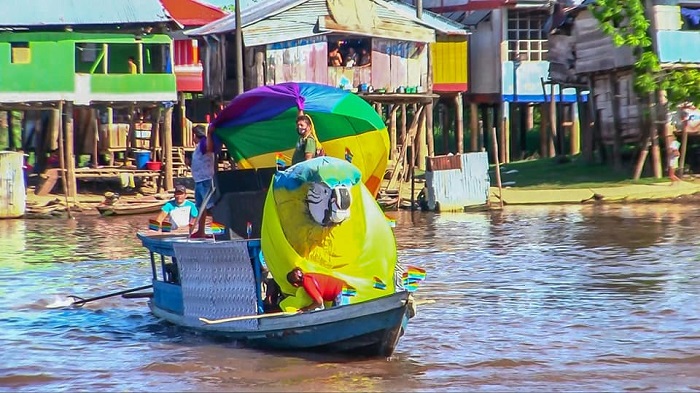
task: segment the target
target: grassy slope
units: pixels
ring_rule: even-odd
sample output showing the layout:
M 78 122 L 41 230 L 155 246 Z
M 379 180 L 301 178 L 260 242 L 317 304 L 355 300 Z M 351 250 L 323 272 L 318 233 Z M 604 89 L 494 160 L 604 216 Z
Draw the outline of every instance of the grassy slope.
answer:
M 515 182 L 511 187 L 535 189 L 552 189 L 620 186 L 628 184 L 648 184 L 668 181 L 667 178 L 656 179 L 652 177 L 644 177 L 637 181 L 632 181 L 632 174 L 628 172 L 615 172 L 610 166 L 597 164 L 585 164 L 579 156 L 572 156 L 570 162 L 560 164 L 554 159 L 545 159 L 522 161 L 505 164 L 501 166 L 502 182 Z M 495 168 L 492 164 L 490 173 L 492 186 L 496 184 Z M 509 174 L 505 173 L 515 169 L 519 172 Z

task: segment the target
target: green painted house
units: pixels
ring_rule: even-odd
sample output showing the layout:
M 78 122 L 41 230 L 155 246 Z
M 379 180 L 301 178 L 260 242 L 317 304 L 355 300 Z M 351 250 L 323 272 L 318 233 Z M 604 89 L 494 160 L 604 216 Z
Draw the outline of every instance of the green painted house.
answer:
M 96 2 L 92 0 L 70 0 L 59 2 L 48 0 L 24 0 L 13 5 L 13 13 L 0 13 L 0 104 L 71 101 L 77 105 L 89 105 L 99 103 L 176 101 L 176 81 L 172 63 L 172 40 L 167 34 L 167 30 L 179 27 L 167 14 L 158 0 L 125 0 L 106 2 Z M 129 58 L 133 59 L 134 66 L 129 65 Z

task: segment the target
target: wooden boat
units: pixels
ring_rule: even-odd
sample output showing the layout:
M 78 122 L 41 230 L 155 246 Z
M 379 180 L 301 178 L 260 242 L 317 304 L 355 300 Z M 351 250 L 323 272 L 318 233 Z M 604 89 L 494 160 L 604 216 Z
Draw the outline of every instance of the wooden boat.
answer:
M 391 356 L 411 317 L 415 314 L 412 295 L 404 290 L 371 301 L 328 308 L 324 310 L 292 314 L 284 313 L 263 314 L 260 245 L 259 239 L 239 240 L 190 239 L 182 235 L 174 235 L 139 233 L 138 237 L 150 252 L 153 280 L 153 296 L 149 303 L 150 309 L 155 316 L 179 326 L 238 341 L 251 347 L 267 349 L 336 352 L 375 356 Z
M 126 203 L 121 201 L 114 204 L 101 204 L 95 207 L 102 216 L 122 215 L 153 214 L 159 212 L 162 207 L 167 201 L 159 200 L 152 200 L 148 201 L 135 201 Z

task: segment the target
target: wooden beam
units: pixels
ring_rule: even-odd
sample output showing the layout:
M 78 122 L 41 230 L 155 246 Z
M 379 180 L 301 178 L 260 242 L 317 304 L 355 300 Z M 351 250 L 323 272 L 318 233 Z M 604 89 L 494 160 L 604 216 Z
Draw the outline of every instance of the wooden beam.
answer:
M 161 107 L 159 106 L 151 110 L 151 132 L 150 139 L 151 161 L 158 161 L 157 152 L 157 148 L 162 142 L 159 137 L 160 131 L 160 127 Z M 162 151 L 161 154 L 162 157 Z
M 613 128 L 614 132 L 613 149 L 613 165 L 616 170 L 623 170 L 622 155 L 622 147 L 623 143 L 622 138 L 621 120 L 619 102 L 620 93 L 617 75 L 617 71 L 613 71 L 608 74 L 608 82 L 611 87 L 611 92 L 612 96 L 610 98 L 613 117 Z

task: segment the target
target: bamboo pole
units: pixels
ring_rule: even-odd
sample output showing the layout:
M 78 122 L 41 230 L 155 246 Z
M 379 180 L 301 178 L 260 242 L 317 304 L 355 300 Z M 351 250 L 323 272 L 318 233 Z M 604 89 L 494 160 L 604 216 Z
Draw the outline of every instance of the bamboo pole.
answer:
M 496 179 L 499 192 L 499 199 L 500 207 L 503 208 L 502 186 L 499 157 L 498 142 L 496 136 L 497 130 L 496 132 L 496 127 L 492 127 L 491 135 L 493 151 L 493 156 L 496 168 Z

